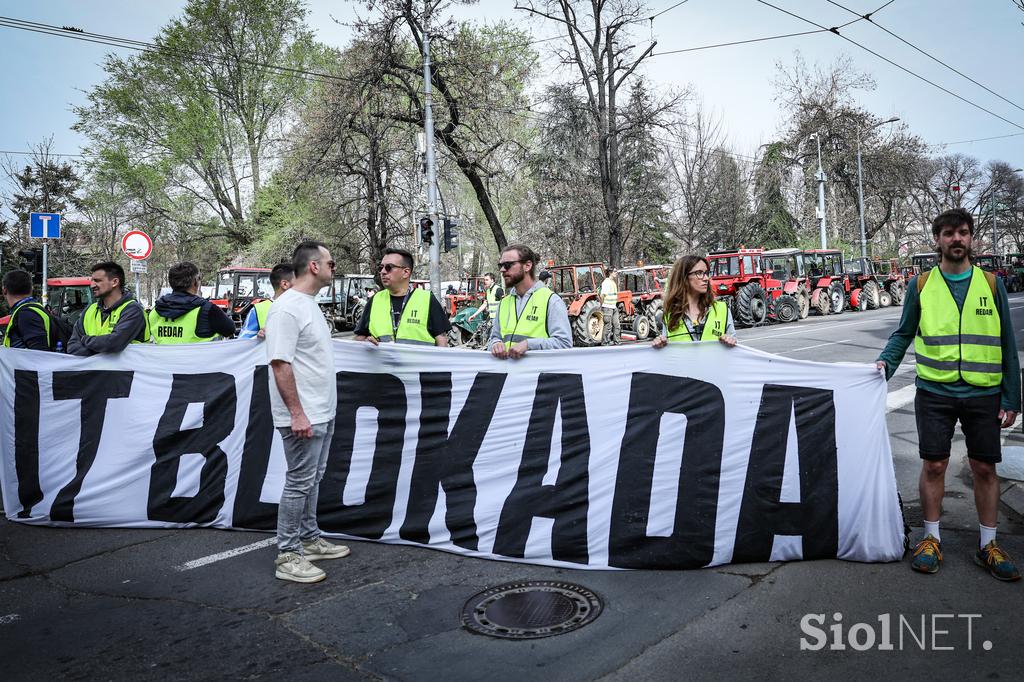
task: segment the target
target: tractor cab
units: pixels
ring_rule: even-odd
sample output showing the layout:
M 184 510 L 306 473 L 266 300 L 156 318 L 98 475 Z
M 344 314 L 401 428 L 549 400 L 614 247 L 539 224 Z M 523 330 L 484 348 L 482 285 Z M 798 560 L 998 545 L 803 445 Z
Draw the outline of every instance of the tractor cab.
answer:
M 939 257 L 937 253 L 932 252 L 913 254 L 911 257 L 911 272 L 915 275 L 929 271 L 938 264 Z
M 211 302 L 220 307 L 234 320 L 237 329 L 242 325 L 243 313 L 251 304 L 260 300 L 273 299 L 274 292 L 270 282 L 270 268 L 225 268 L 219 270 Z
M 335 275 L 331 284 L 321 289 L 317 296 L 317 301 L 325 316 L 337 331 L 354 328 L 358 324 L 367 300 L 378 289 L 373 276 L 358 274 Z
M 565 301 L 573 334 L 574 346 L 593 346 L 601 344 L 604 334 L 604 318 L 601 310 L 600 287 L 604 279 L 605 265 L 601 263 L 589 263 L 569 265 L 549 265 L 548 270 L 551 275 L 549 286 Z M 632 291 L 620 288 L 617 300 L 621 316 L 630 316 L 634 314 Z

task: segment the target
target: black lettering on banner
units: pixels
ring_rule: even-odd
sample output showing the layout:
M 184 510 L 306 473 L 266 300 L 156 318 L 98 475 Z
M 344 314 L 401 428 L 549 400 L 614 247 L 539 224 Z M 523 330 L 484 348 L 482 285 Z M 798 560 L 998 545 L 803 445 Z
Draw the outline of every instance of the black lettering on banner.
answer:
M 516 483 L 502 508 L 492 553 L 512 557 L 523 557 L 534 517 L 540 516 L 554 519 L 551 535 L 552 559 L 586 565 L 589 557 L 587 530 L 587 519 L 589 504 L 589 467 L 590 443 L 582 376 L 578 374 L 540 373 Z M 561 460 L 555 485 L 543 485 L 543 478 L 547 472 L 552 443 L 555 413 L 558 406 L 562 409 Z
M 831 390 L 768 384 L 764 386 L 753 437 L 732 560 L 736 562 L 769 561 L 775 535 L 802 536 L 802 559 L 836 558 L 838 549 L 838 470 L 835 428 L 836 414 Z M 780 502 L 791 414 L 795 415 L 799 475 L 800 503 Z
M 58 492 L 50 509 L 50 519 L 54 521 L 74 522 L 74 501 L 81 489 L 84 480 L 95 461 L 103 429 L 108 400 L 129 397 L 134 371 L 89 370 L 53 372 L 53 400 L 81 400 L 80 440 L 76 462 L 76 473 L 72 480 Z
M 506 375 L 491 373 L 478 373 L 449 437 L 448 432 L 452 388 L 451 373 L 445 372 L 420 373 L 422 403 L 417 448 L 406 515 L 399 535 L 404 539 L 425 544 L 430 542 L 428 524 L 437 502 L 439 484 L 444 489 L 446 504 L 446 524 L 454 544 L 469 550 L 478 550 L 478 538 L 474 514 L 477 493 L 473 476 L 473 465 L 494 413 Z
M 228 465 L 226 455 L 219 445 L 234 429 L 236 394 L 234 378 L 230 374 L 215 372 L 198 374 L 174 374 L 170 395 L 158 425 L 153 444 L 155 460 L 151 468 L 148 507 L 148 519 L 156 521 L 183 523 L 213 523 L 225 499 L 225 483 Z M 206 459 L 201 470 L 199 488 L 194 497 L 171 497 L 177 482 L 181 456 L 187 454 L 200 454 Z M 200 428 L 181 430 L 189 403 L 203 403 L 203 422 Z
M 18 513 L 18 518 L 31 518 L 31 509 L 43 499 L 43 493 L 40 486 L 39 471 L 40 394 L 37 372 L 26 370 L 14 370 L 15 386 L 14 416 L 15 438 L 15 469 L 18 481 L 18 496 L 22 509 Z
M 621 446 L 612 510 L 609 543 L 609 566 L 625 568 L 651 568 L 670 569 L 703 567 L 711 562 L 714 555 L 715 533 L 725 421 L 724 399 L 720 390 L 712 384 L 695 379 L 650 373 L 636 372 L 632 376 L 626 426 Z M 686 420 L 673 529 L 669 537 L 649 537 L 647 533 L 651 502 L 654 470 L 662 416 L 667 413 L 684 414 Z
M 397 491 L 397 485 L 406 428 L 407 400 L 404 384 L 397 377 L 388 374 L 347 372 L 338 372 L 338 404 L 334 436 L 324 476 L 321 481 L 318 505 L 318 521 L 322 530 L 378 540 L 391 523 Z M 363 505 L 344 505 L 343 494 L 351 468 L 356 434 L 356 413 L 361 406 L 377 408 L 377 431 L 369 479 Z
M 272 444 L 275 435 L 269 393 L 269 370 L 267 365 L 257 365 L 253 373 L 253 382 L 245 441 L 241 462 L 232 519 L 232 527 L 271 530 L 276 528 L 278 504 L 261 502 L 260 497 L 268 470 Z

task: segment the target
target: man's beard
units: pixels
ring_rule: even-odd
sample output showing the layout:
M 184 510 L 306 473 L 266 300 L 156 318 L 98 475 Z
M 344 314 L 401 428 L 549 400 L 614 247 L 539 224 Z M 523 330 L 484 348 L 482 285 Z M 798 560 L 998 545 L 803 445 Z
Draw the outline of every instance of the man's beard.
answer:
M 959 246 L 962 250 L 962 256 L 957 256 L 952 253 L 953 246 L 945 249 L 939 249 L 940 254 L 942 259 L 952 263 L 960 263 L 973 257 L 972 249 L 968 246 Z
M 505 274 L 505 282 L 507 286 L 513 287 L 519 284 L 523 280 L 525 273 L 521 272 L 517 275 Z

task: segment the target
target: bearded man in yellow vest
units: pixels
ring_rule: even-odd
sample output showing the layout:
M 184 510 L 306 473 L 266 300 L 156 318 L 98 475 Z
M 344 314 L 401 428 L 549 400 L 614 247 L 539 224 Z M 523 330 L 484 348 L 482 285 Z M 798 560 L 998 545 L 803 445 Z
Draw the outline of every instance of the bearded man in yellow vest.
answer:
M 911 280 L 908 286 L 900 326 L 894 331 L 876 364 L 891 379 L 912 340 L 915 346 L 917 370 L 915 407 L 920 456 L 923 461 L 919 488 L 925 535 L 915 546 L 911 567 L 921 573 L 937 573 L 942 560 L 939 520 L 944 494 L 944 482 L 955 425 L 958 420 L 965 437 L 980 525 L 980 543 L 973 560 L 1001 581 L 1020 580 L 1020 574 L 1009 555 L 995 543 L 1000 491 L 995 464 L 1001 461 L 1000 429 L 1012 426 L 1020 409 L 1020 368 L 1005 288 L 993 275 L 970 263 L 974 223 L 969 211 L 953 208 L 934 219 L 932 229 L 940 259 L 939 265 Z
M 294 269 L 290 263 L 280 263 L 271 269 L 270 282 L 274 292 L 274 300 L 266 299 L 254 303 L 246 318 L 238 335 L 238 339 L 257 338 L 264 338 L 266 321 L 273 301 L 290 288 L 294 280 Z
M 108 261 L 95 264 L 91 269 L 91 290 L 95 301 L 83 313 L 76 323 L 68 347 L 68 354 L 80 356 L 121 352 L 131 343 L 141 343 L 149 341 L 149 331 L 145 310 L 132 294 L 124 290 L 125 273 L 118 263 Z
M 377 345 L 381 342 L 392 342 L 404 344 L 447 346 L 451 325 L 438 300 L 428 290 L 411 288 L 410 279 L 414 261 L 410 253 L 402 249 L 388 248 L 385 252 L 378 270 L 384 289 L 374 293 L 365 307 L 361 318 L 354 331 L 355 339 Z
M 530 350 L 572 348 L 571 330 L 565 303 L 553 290 L 535 279 L 538 255 L 526 245 L 514 244 L 506 247 L 500 255 L 498 265 L 504 281 L 505 296 L 501 299 L 488 343 L 492 356 L 500 359 L 521 358 Z
M 208 300 L 198 296 L 201 279 L 197 266 L 190 262 L 182 262 L 170 267 L 167 279 L 173 291 L 158 299 L 149 315 L 150 334 L 154 343 L 170 345 L 206 342 L 234 336 L 235 328 L 234 323 L 225 312 Z

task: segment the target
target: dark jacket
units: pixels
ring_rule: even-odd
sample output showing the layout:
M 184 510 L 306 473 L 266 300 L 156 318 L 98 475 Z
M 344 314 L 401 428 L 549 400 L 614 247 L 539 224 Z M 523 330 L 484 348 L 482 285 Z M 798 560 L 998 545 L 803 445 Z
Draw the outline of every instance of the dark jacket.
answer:
M 36 303 L 35 299 L 29 296 L 22 299 L 15 304 L 11 311 L 13 324 L 8 324 L 6 334 L 10 341 L 10 346 L 14 348 L 25 348 L 37 350 L 50 350 L 45 324 L 41 316 L 33 311 L 21 310 L 16 317 L 13 313 L 29 303 Z
M 117 324 L 110 334 L 98 336 L 87 336 L 84 331 L 84 313 L 77 321 L 68 344 L 68 353 L 78 356 L 90 356 L 96 354 L 121 352 L 135 339 L 142 340 L 146 325 L 145 312 L 141 304 L 125 306 L 119 316 Z M 127 301 L 134 300 L 134 296 L 126 291 L 113 308 L 120 306 Z M 100 306 L 101 318 L 106 319 L 112 310 L 103 308 L 101 302 L 95 301 Z
M 156 301 L 154 309 L 158 315 L 167 319 L 175 320 L 187 314 L 196 308 L 202 308 L 198 314 L 196 326 L 196 335 L 205 338 L 217 334 L 227 338 L 233 337 L 235 333 L 235 326 L 233 321 L 218 307 L 207 300 L 191 293 L 174 291 L 161 297 Z

